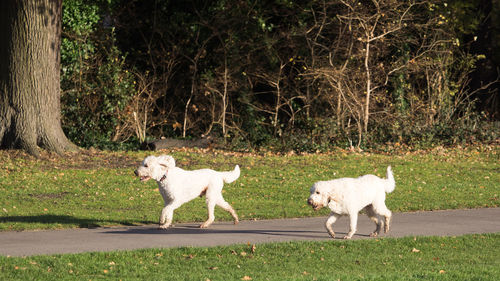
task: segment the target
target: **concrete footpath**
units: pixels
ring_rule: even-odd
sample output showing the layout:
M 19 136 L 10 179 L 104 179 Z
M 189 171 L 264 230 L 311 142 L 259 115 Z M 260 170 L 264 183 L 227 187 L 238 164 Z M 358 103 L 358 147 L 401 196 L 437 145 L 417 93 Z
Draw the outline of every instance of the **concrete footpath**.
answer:
M 212 246 L 248 243 L 252 244 L 298 240 L 324 240 L 331 239 L 324 228 L 326 217 L 312 218 L 242 221 L 237 225 L 227 222 L 215 222 L 209 229 L 199 229 L 196 223 L 177 224 L 168 230 L 159 230 L 156 225 L 125 227 L 117 227 L 86 229 L 77 229 L 46 231 L 0 232 L 0 255 L 11 256 L 22 256 L 100 251 L 129 250 L 134 249 L 191 246 Z M 379 237 L 430 236 L 455 236 L 467 234 L 488 233 L 495 233 L 500 232 L 500 208 L 486 208 L 480 209 L 401 213 L 394 213 L 391 231 L 387 234 L 383 234 Z M 360 215 L 358 222 L 358 231 L 352 239 L 362 239 L 369 238 L 369 234 L 374 228 L 374 224 L 364 215 Z M 348 230 L 348 217 L 341 217 L 334 226 L 338 239 L 342 239 Z

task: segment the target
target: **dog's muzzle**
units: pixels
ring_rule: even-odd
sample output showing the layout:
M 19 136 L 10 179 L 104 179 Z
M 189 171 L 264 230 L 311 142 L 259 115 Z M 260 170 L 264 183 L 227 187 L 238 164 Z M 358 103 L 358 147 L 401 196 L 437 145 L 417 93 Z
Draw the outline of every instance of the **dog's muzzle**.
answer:
M 138 170 L 135 170 L 134 173 L 138 178 L 139 176 L 140 181 L 143 182 L 147 181 L 151 178 L 148 176 L 141 176 Z
M 307 203 L 312 206 L 315 211 L 316 211 L 322 208 L 323 206 L 320 204 L 315 204 L 312 199 L 308 199 Z

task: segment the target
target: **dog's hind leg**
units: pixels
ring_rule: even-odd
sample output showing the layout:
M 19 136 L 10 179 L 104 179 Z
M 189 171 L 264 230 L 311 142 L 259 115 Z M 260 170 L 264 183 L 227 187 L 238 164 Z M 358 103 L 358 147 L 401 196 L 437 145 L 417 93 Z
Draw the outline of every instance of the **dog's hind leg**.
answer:
M 328 232 L 332 238 L 335 238 L 335 234 L 333 230 L 333 225 L 335 222 L 340 216 L 341 215 L 332 212 L 330 216 L 327 220 L 325 224 L 325 226 Z
M 380 233 L 382 222 L 378 216 L 373 209 L 373 207 L 372 205 L 368 205 L 365 209 L 367 215 L 376 225 L 376 229 L 369 235 L 372 237 L 376 237 Z
M 390 226 L 392 215 L 391 210 L 390 212 L 387 208 L 388 213 L 384 216 L 385 218 L 384 229 L 384 233 L 386 233 L 390 230 Z
M 210 226 L 213 222 L 215 218 L 214 213 L 214 211 L 216 203 L 214 200 L 207 197 L 206 201 L 207 203 L 207 207 L 208 217 L 206 221 L 200 225 L 200 228 L 206 228 Z
M 387 233 L 388 232 L 390 228 L 390 224 L 392 215 L 392 212 L 388 209 L 383 201 L 380 203 L 373 203 L 373 210 L 379 215 L 384 217 L 385 219 L 384 228 L 384 232 Z
M 234 220 L 234 224 L 238 224 L 239 222 L 239 221 L 238 217 L 236 213 L 230 204 L 226 202 L 223 198 L 219 198 L 218 202 L 217 200 L 217 205 L 221 207 L 223 209 L 230 213 Z

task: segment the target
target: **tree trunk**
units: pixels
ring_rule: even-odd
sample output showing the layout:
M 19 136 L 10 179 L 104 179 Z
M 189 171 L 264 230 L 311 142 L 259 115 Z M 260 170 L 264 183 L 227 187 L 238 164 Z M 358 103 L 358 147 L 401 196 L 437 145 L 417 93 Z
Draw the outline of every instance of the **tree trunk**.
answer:
M 0 4 L 0 147 L 22 149 L 33 155 L 38 155 L 40 147 L 58 153 L 77 148 L 66 137 L 61 127 L 60 98 L 60 52 L 62 0 L 2 0 Z

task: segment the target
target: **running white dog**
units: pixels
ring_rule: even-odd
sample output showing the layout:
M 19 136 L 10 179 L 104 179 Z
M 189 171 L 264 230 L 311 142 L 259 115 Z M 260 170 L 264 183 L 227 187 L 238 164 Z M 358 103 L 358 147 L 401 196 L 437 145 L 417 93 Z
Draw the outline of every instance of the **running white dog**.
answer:
M 219 172 L 209 169 L 204 169 L 189 171 L 176 167 L 174 158 L 168 155 L 162 155 L 158 157 L 152 156 L 147 156 L 135 172 L 142 182 L 153 178 L 158 184 L 160 192 L 166 204 L 162 210 L 159 222 L 161 229 L 166 229 L 171 225 L 174 210 L 183 204 L 199 196 L 206 195 L 206 202 L 208 210 L 208 219 L 199 228 L 205 228 L 211 225 L 214 220 L 214 209 L 216 204 L 221 207 L 232 215 L 235 225 L 239 222 L 237 214 L 231 206 L 224 199 L 222 195 L 223 184 L 235 181 L 240 175 L 240 170 L 238 164 L 233 171 L 223 172 Z
M 384 232 L 388 233 L 390 226 L 390 222 L 392 214 L 385 204 L 385 193 L 391 193 L 395 188 L 395 182 L 390 165 L 387 169 L 386 179 L 382 179 L 374 175 L 366 175 L 356 178 L 343 178 L 327 181 L 321 181 L 314 183 L 310 190 L 310 196 L 307 202 L 316 210 L 328 206 L 332 212 L 325 225 L 329 234 L 334 238 L 333 224 L 340 216 L 347 215 L 350 217 L 350 230 L 344 239 L 349 239 L 353 236 L 357 229 L 357 225 L 358 213 L 364 208 L 367 214 L 376 225 L 376 230 L 370 235 L 373 237 L 377 236 L 380 232 L 383 222 L 378 216 L 384 216 L 385 220 Z

